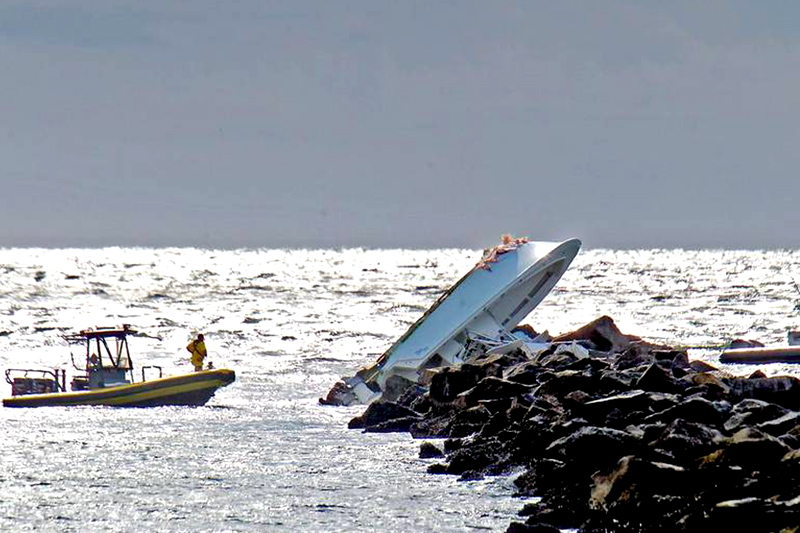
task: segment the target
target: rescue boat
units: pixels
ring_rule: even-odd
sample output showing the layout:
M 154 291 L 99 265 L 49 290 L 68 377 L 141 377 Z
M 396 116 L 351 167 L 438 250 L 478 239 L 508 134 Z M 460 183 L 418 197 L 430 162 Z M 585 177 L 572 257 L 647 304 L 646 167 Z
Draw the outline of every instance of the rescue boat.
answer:
M 72 364 L 76 371 L 67 390 L 65 369 L 44 370 L 40 369 L 6 369 L 5 374 L 6 381 L 11 385 L 12 396 L 2 400 L 5 407 L 88 406 L 146 407 L 163 406 L 200 406 L 206 404 L 217 390 L 230 384 L 235 380 L 235 371 L 228 369 L 210 369 L 164 378 L 161 367 L 154 365 L 141 366 L 141 381 L 134 381 L 134 370 L 127 338 L 138 333 L 126 324 L 120 328 L 106 328 L 88 329 L 64 337 L 69 343 L 85 345 L 85 360 L 82 365 L 76 364 L 73 357 Z M 159 377 L 146 380 L 146 374 L 157 372 Z

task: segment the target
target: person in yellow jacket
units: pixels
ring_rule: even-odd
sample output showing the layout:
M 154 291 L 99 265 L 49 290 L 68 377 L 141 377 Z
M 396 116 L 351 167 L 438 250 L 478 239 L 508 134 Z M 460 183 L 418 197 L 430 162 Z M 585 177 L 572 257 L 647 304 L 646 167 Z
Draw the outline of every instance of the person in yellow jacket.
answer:
M 204 342 L 204 338 L 203 334 L 198 334 L 197 338 L 189 343 L 186 348 L 191 354 L 191 362 L 193 365 L 195 371 L 201 371 L 203 368 L 203 364 L 204 360 L 207 355 L 207 350 Z

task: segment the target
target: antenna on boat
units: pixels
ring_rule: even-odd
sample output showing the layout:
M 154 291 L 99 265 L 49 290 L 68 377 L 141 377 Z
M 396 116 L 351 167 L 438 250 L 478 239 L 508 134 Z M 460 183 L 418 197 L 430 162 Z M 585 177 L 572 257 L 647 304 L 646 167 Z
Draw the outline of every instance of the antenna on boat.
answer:
M 789 275 L 789 277 L 796 292 L 800 295 L 800 287 L 794 277 L 794 276 Z M 795 310 L 800 310 L 800 304 L 799 304 L 795 306 Z

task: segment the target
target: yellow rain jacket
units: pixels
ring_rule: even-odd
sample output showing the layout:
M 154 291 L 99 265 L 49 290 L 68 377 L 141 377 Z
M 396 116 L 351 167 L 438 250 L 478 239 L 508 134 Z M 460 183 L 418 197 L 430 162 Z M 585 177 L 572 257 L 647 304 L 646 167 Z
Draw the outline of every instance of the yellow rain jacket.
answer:
M 188 344 L 186 348 L 191 354 L 191 363 L 197 368 L 202 368 L 203 362 L 207 354 L 206 346 L 203 341 L 196 339 Z

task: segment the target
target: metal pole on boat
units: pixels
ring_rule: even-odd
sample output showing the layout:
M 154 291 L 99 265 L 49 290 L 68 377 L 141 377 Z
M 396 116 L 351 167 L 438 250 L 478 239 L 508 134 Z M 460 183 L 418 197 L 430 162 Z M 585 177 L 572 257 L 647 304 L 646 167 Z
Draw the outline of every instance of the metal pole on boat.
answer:
M 131 382 L 132 384 L 134 381 L 133 364 L 132 359 L 130 353 L 127 337 L 123 337 L 123 342 L 127 357 Z

